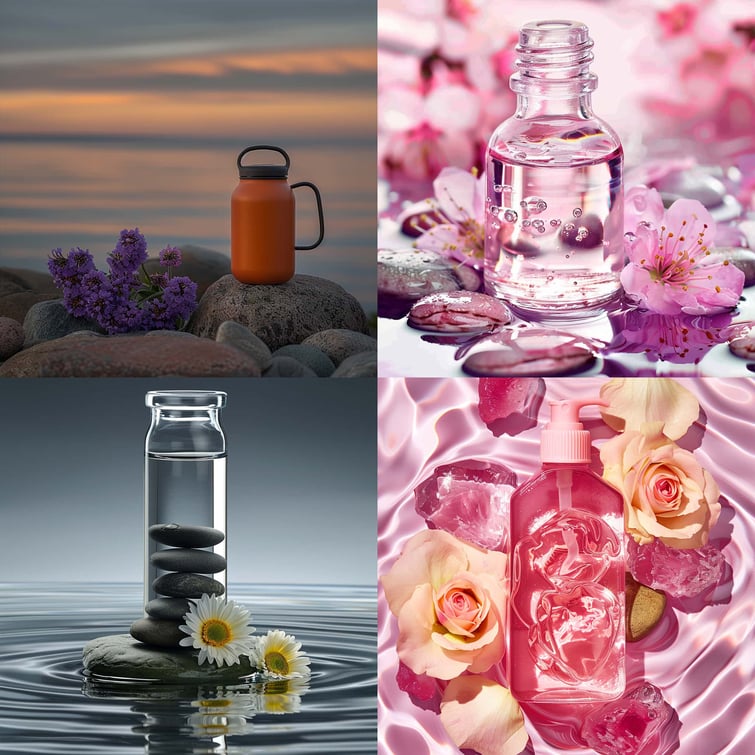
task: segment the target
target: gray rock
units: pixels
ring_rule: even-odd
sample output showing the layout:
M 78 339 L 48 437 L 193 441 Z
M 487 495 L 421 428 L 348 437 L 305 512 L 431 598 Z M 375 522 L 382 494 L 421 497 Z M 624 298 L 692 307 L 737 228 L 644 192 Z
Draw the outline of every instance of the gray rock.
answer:
M 24 339 L 24 332 L 23 328 L 18 321 L 12 318 L 4 317 L 0 316 L 0 360 L 7 359 L 16 353 L 23 347 Z
M 716 251 L 738 268 L 743 271 L 745 278 L 744 286 L 748 287 L 755 284 L 755 253 L 751 249 L 731 247 L 716 247 Z
M 145 644 L 161 647 L 179 647 L 180 641 L 188 636 L 179 629 L 179 623 L 175 621 L 158 619 L 147 617 L 133 622 L 130 628 L 130 633 L 133 638 Z
M 337 366 L 351 355 L 366 351 L 377 351 L 377 342 L 375 338 L 361 333 L 343 329 L 327 329 L 319 332 L 311 336 L 304 341 L 304 345 L 314 346 L 322 350 Z
M 199 246 L 187 244 L 179 247 L 182 253 L 182 264 L 173 270 L 175 275 L 187 276 L 197 283 L 197 298 L 201 297 L 209 286 L 224 275 L 230 274 L 231 268 L 229 255 L 213 250 Z M 144 265 L 149 273 L 165 272 L 165 268 L 160 266 L 157 254 Z
M 192 572 L 202 574 L 209 574 L 223 571 L 226 567 L 226 559 L 222 556 L 213 552 L 189 548 L 170 548 L 154 552 L 150 558 L 152 565 L 164 570 L 175 572 Z
M 297 275 L 286 283 L 277 285 L 249 285 L 238 282 L 231 274 L 222 278 L 208 288 L 190 322 L 189 330 L 196 335 L 213 338 L 224 321 L 232 320 L 246 326 L 273 350 L 288 344 L 301 342 L 313 333 L 330 328 L 346 328 L 360 332 L 368 332 L 367 318 L 358 301 L 335 282 L 313 276 Z
M 318 377 L 327 377 L 331 375 L 335 369 L 333 361 L 320 349 L 312 345 L 304 344 L 291 344 L 280 348 L 273 355 L 273 357 L 279 357 L 283 356 L 290 357 L 310 368 Z
M 406 315 L 414 302 L 430 294 L 460 290 L 478 291 L 481 287 L 482 280 L 479 274 L 471 268 L 457 263 L 437 253 L 412 249 L 410 250 L 382 250 L 378 252 L 377 261 L 378 311 L 379 316 L 399 319 Z
M 247 656 L 241 656 L 239 664 L 219 667 L 213 664 L 198 665 L 197 658 L 198 651 L 160 649 L 142 644 L 126 634 L 97 637 L 83 647 L 83 665 L 88 674 L 123 679 L 151 679 L 175 684 L 190 681 L 214 683 L 231 683 L 254 673 Z
M 168 573 L 157 578 L 152 585 L 155 592 L 161 595 L 170 597 L 201 598 L 203 594 L 214 595 L 223 595 L 225 591 L 224 586 L 220 582 L 209 577 L 191 573 Z
M 317 377 L 316 373 L 311 369 L 297 360 L 287 356 L 281 356 L 277 357 L 273 357 L 268 368 L 263 372 L 263 377 Z
M 170 546 L 189 548 L 200 548 L 209 547 L 221 543 L 225 536 L 223 532 L 217 529 L 205 526 L 183 525 L 170 523 L 166 524 L 157 524 L 150 527 L 148 531 L 151 538 L 159 543 Z
M 40 293 L 33 291 L 19 291 L 0 297 L 0 316 L 9 317 L 16 320 L 22 324 L 29 309 L 36 303 L 59 298 L 59 294 L 52 294 Z
M 88 330 L 103 333 L 102 329 L 93 321 L 83 318 L 74 317 L 69 313 L 61 298 L 37 303 L 31 306 L 24 319 L 23 328 L 25 336 L 25 342 L 27 346 L 33 345 L 39 342 L 60 338 L 73 332 Z
M 190 609 L 192 605 L 188 599 L 182 598 L 158 598 L 149 601 L 145 607 L 146 612 L 152 617 L 156 619 L 163 619 L 182 622 L 185 615 Z
M 357 353 L 346 358 L 336 369 L 332 376 L 335 378 L 350 378 L 373 377 L 377 377 L 377 353 L 373 351 Z
M 217 328 L 216 341 L 237 349 L 254 359 L 262 371 L 268 368 L 271 360 L 271 351 L 267 345 L 247 327 L 234 321 L 225 321 Z
M 181 376 L 191 377 L 212 376 L 232 377 L 241 376 L 259 376 L 260 371 L 256 362 L 237 350 L 204 338 L 198 338 L 190 334 L 167 331 L 157 331 L 149 333 L 102 336 L 86 331 L 80 331 L 55 340 L 42 342 L 13 356 L 0 366 L 0 376 L 11 377 L 126 377 Z
M 673 171 L 658 179 L 655 183 L 662 196 L 665 205 L 668 206 L 680 198 L 694 199 L 699 201 L 708 209 L 714 209 L 722 204 L 727 194 L 726 187 L 720 179 L 712 175 L 705 167 L 697 166 L 696 167 L 684 170 Z

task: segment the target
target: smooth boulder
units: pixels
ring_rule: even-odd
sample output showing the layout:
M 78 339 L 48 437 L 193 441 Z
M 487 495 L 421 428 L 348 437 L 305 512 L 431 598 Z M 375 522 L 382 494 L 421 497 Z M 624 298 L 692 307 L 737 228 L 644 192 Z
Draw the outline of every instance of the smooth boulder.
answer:
M 200 548 L 213 546 L 222 542 L 224 538 L 224 532 L 211 527 L 195 525 L 181 525 L 173 523 L 156 524 L 149 527 L 148 532 L 150 537 L 157 542 L 169 546 L 189 548 Z
M 150 618 L 150 617 L 135 620 L 130 627 L 130 633 L 133 638 L 145 644 L 161 647 L 178 647 L 181 640 L 188 636 L 179 628 L 177 621 Z
M 0 366 L 0 376 L 11 377 L 139 377 L 172 376 L 199 377 L 207 376 L 228 377 L 253 377 L 261 375 L 258 364 L 237 350 L 211 340 L 196 337 L 187 333 L 168 331 L 156 331 L 147 333 L 103 336 L 87 331 L 80 331 L 56 340 L 40 343 L 13 356 Z
M 78 331 L 92 331 L 102 333 L 102 329 L 94 322 L 88 319 L 76 317 L 70 314 L 64 304 L 62 299 L 55 299 L 47 301 L 38 302 L 29 309 L 24 319 L 23 328 L 27 347 L 43 341 L 53 340 Z
M 288 344 L 300 343 L 314 333 L 331 328 L 343 328 L 365 333 L 369 332 L 367 318 L 359 302 L 335 282 L 314 276 L 297 275 L 282 285 L 251 285 L 241 283 L 228 274 L 209 287 L 203 296 L 189 324 L 189 330 L 197 336 L 215 338 L 219 327 L 225 321 L 232 320 L 246 326 L 273 351 Z
M 175 572 L 192 572 L 202 574 L 216 573 L 226 569 L 226 559 L 218 554 L 208 551 L 191 548 L 169 548 L 157 551 L 151 555 L 150 560 L 153 565 L 163 570 Z
M 188 599 L 163 597 L 154 599 L 148 602 L 144 610 L 152 617 L 156 619 L 163 619 L 173 621 L 182 621 L 191 608 L 192 604 Z
M 219 581 L 203 575 L 191 573 L 167 573 L 154 580 L 152 587 L 157 594 L 169 597 L 190 598 L 201 598 L 203 594 L 214 595 L 223 595 L 225 591 L 224 586 Z
M 24 331 L 22 327 L 16 319 L 0 316 L 0 360 L 6 359 L 12 356 L 19 351 L 23 347 L 24 339 Z
M 336 366 L 340 365 L 345 359 L 355 354 L 367 351 L 377 351 L 377 339 L 363 333 L 345 329 L 327 329 L 314 334 L 306 339 L 302 345 L 313 346 L 319 349 L 329 357 Z

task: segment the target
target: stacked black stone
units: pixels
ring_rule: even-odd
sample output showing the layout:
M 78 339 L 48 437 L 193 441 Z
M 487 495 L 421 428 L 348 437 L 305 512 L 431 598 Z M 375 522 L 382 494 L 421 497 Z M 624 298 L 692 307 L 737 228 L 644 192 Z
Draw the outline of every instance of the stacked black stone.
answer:
M 180 640 L 187 636 L 179 628 L 191 606 L 189 598 L 200 598 L 203 594 L 222 595 L 225 591 L 222 583 L 207 575 L 226 570 L 226 559 L 220 555 L 204 549 L 221 543 L 224 539 L 224 533 L 211 527 L 171 524 L 155 524 L 149 528 L 149 535 L 155 542 L 169 547 L 154 552 L 149 559 L 152 565 L 166 572 L 154 581 L 152 587 L 162 597 L 149 601 L 145 608 L 148 616 L 134 622 L 130 629 L 131 635 L 142 643 L 163 647 L 179 647 Z

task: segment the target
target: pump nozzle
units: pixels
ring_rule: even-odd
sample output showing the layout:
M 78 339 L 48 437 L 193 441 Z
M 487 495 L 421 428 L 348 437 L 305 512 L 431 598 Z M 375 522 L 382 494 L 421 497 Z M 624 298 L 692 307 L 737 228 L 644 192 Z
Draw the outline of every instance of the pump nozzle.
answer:
M 607 406 L 609 404 L 601 399 L 571 399 L 558 401 L 550 401 L 551 419 L 542 433 L 541 444 L 541 458 L 542 462 L 559 463 L 590 463 L 590 435 L 579 420 L 579 412 L 582 407 L 590 405 Z

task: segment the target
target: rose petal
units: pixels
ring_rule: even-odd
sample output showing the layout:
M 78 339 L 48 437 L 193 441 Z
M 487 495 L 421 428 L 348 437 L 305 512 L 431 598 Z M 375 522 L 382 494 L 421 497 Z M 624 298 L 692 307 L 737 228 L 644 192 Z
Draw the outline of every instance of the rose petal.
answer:
M 675 380 L 667 378 L 615 378 L 606 382 L 600 389 L 600 397 L 609 403 L 609 407 L 601 410 L 602 419 L 614 430 L 639 430 L 644 423 L 662 421 L 662 433 L 671 440 L 675 440 L 683 436 L 699 415 L 699 403 L 694 395 Z
M 508 689 L 489 679 L 469 675 L 452 680 L 446 688 L 441 704 L 440 718 L 446 730 L 459 749 L 472 749 L 483 755 L 517 755 L 526 747 L 529 738 L 524 727 L 524 719 L 520 708 Z

